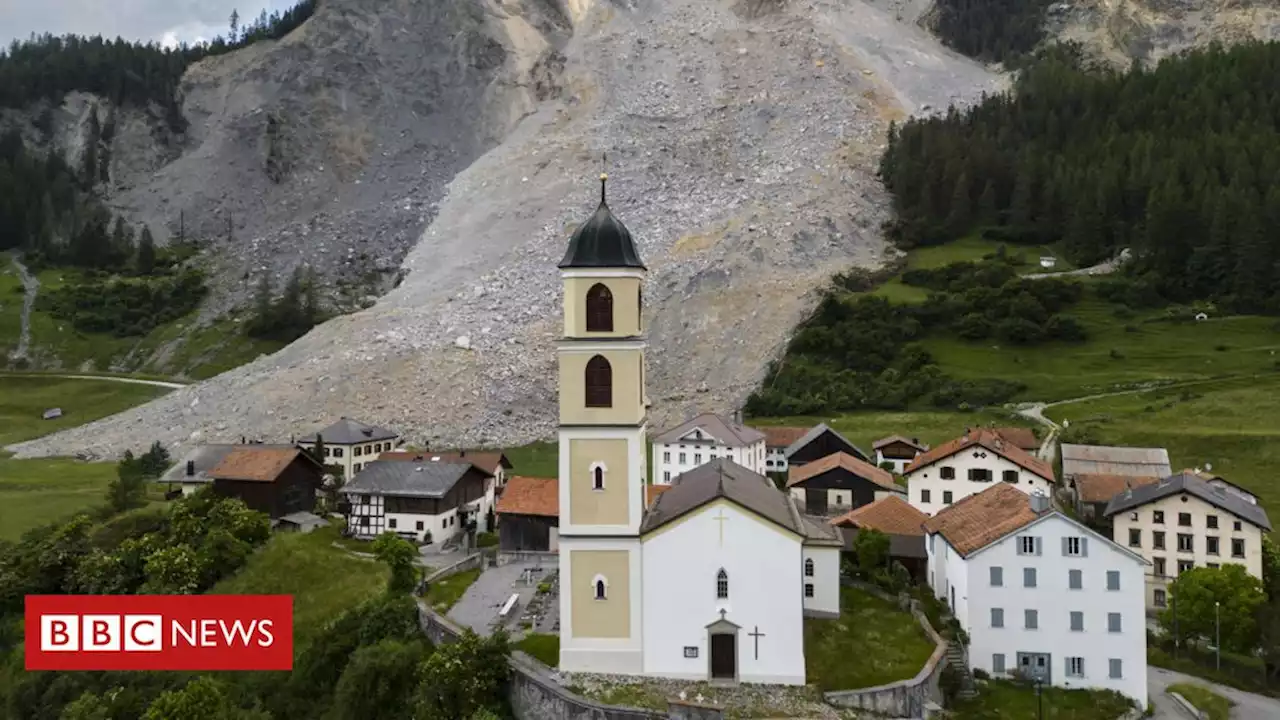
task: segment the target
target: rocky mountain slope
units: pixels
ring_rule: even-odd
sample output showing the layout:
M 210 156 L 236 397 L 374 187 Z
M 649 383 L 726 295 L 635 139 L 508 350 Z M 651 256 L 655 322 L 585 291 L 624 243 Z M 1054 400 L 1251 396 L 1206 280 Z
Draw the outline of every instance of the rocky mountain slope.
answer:
M 1280 0 L 1070 0 L 1053 4 L 1049 10 L 1047 28 L 1050 36 L 1060 40 L 1080 42 L 1091 54 L 1123 66 L 1132 60 L 1155 61 L 1182 51 L 1217 41 L 1230 43 L 1252 40 L 1280 40 Z
M 553 365 L 559 306 L 557 263 L 570 232 L 594 207 L 601 153 L 608 153 L 611 205 L 632 230 L 651 269 L 646 295 L 651 345 L 648 380 L 657 425 L 697 409 L 726 410 L 742 401 L 831 274 L 854 263 L 877 265 L 886 249 L 878 231 L 887 207 L 874 173 L 888 121 L 927 107 L 967 101 L 1003 85 L 994 73 L 945 50 L 923 31 L 866 4 L 836 0 L 453 0 L 432 4 L 329 0 L 301 30 L 278 44 L 260 46 L 194 67 L 184 84 L 197 150 L 162 168 L 155 181 L 123 198 L 134 207 L 171 208 L 174 197 L 262 198 L 242 216 L 314 213 L 294 227 L 242 244 L 246 268 L 280 255 L 357 257 L 364 247 L 384 249 L 430 214 L 439 181 L 461 167 L 429 225 L 405 258 L 403 282 L 369 309 L 328 322 L 280 353 L 112 418 L 14 448 L 23 456 L 82 451 L 105 456 L 158 439 L 169 445 L 236 436 L 288 437 L 347 414 L 405 429 L 414 441 L 517 443 L 548 436 L 555 424 Z M 293 181 L 315 187 L 272 208 L 273 190 L 261 176 L 262 149 L 247 143 L 257 114 L 272 113 L 281 102 L 298 118 Z M 469 154 L 499 142 L 469 165 Z

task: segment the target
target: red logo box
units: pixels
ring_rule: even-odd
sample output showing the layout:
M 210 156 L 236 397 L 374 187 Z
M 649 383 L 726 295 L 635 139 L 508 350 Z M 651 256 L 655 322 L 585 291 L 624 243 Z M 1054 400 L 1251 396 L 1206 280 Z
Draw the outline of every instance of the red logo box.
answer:
M 238 670 L 291 670 L 293 657 L 293 597 L 285 595 L 241 595 L 33 596 L 25 597 L 25 666 L 27 670 L 95 671 L 116 670 L 229 671 Z

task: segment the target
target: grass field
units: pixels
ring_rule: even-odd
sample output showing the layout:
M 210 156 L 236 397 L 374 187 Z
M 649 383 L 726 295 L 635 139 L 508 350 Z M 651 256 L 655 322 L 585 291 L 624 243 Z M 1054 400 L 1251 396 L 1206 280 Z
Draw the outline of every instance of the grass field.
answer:
M 1187 683 L 1177 683 L 1170 686 L 1166 689 L 1170 692 L 1176 692 L 1202 712 L 1208 714 L 1208 720 L 1229 720 L 1232 703 L 1226 698 L 1199 684 Z
M 804 622 L 804 639 L 807 680 L 823 691 L 847 690 L 870 687 L 914 677 L 923 667 L 936 648 L 913 616 L 890 603 L 860 590 L 841 587 L 841 617 L 831 620 L 807 618 Z M 852 663 L 851 658 L 861 659 Z
M 424 598 L 431 607 L 439 612 L 445 613 L 459 601 L 467 589 L 472 584 L 477 580 L 481 573 L 481 569 L 473 569 L 460 572 L 432 583 L 429 588 Z
M 169 392 L 166 388 L 104 380 L 80 380 L 0 373 L 0 446 L 31 439 L 63 429 L 78 426 L 146 402 Z M 63 409 L 63 416 L 55 420 L 41 420 L 43 411 L 54 407 Z
M 536 633 L 530 633 L 513 645 L 514 649 L 522 651 L 536 659 L 549 667 L 554 668 L 558 667 L 559 636 L 555 635 Z
M 905 269 L 924 269 L 935 268 L 958 262 L 980 261 L 985 256 L 996 252 L 1000 244 L 977 237 L 968 237 L 942 245 L 914 249 L 908 254 Z M 1054 250 L 1046 246 L 1022 246 L 1006 245 L 1006 252 L 1019 263 L 1019 273 L 1047 272 L 1038 265 L 1041 256 L 1052 256 L 1058 260 L 1053 272 L 1076 269 Z M 894 302 L 908 303 L 923 302 L 929 293 L 925 289 L 903 284 L 899 277 L 894 277 L 870 293 L 889 299 Z
M 209 594 L 288 594 L 294 597 L 294 635 L 295 653 L 320 631 L 326 623 L 344 611 L 384 592 L 388 578 L 388 569 L 378 562 L 355 557 L 332 545 L 333 528 L 323 528 L 309 534 L 275 533 L 263 548 L 257 551 L 237 574 L 219 583 L 210 590 Z
M 1042 697 L 1038 698 L 1033 688 L 1008 681 L 992 681 L 982 684 L 977 697 L 957 702 L 949 715 L 954 720 L 1066 720 L 1115 720 L 1133 707 L 1128 701 L 1117 693 L 1082 690 L 1069 690 L 1053 687 L 1044 689 Z

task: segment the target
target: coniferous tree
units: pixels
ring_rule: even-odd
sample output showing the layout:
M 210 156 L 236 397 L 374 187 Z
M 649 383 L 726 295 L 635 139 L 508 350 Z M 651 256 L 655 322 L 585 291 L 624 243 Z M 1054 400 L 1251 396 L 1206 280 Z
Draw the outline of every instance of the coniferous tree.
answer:
M 156 256 L 156 250 L 154 244 L 154 240 L 148 227 L 144 225 L 141 232 L 138 246 L 136 259 L 137 271 L 140 275 L 149 275 L 155 270 Z

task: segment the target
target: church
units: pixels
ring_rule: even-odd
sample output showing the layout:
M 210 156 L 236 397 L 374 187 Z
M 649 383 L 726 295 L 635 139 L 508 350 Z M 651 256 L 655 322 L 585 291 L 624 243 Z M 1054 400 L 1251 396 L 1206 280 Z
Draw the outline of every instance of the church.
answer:
M 764 477 L 723 457 L 674 478 L 672 486 L 646 507 L 647 481 L 645 359 L 646 345 L 642 316 L 645 267 L 628 230 L 611 212 L 605 200 L 606 176 L 601 176 L 601 202 L 592 216 L 577 229 L 559 266 L 563 288 L 563 337 L 558 346 L 559 420 L 559 467 L 560 669 L 564 671 L 656 676 L 686 680 L 801 685 L 806 683 L 803 618 L 839 616 L 840 536 L 826 521 L 804 515 L 792 499 Z

